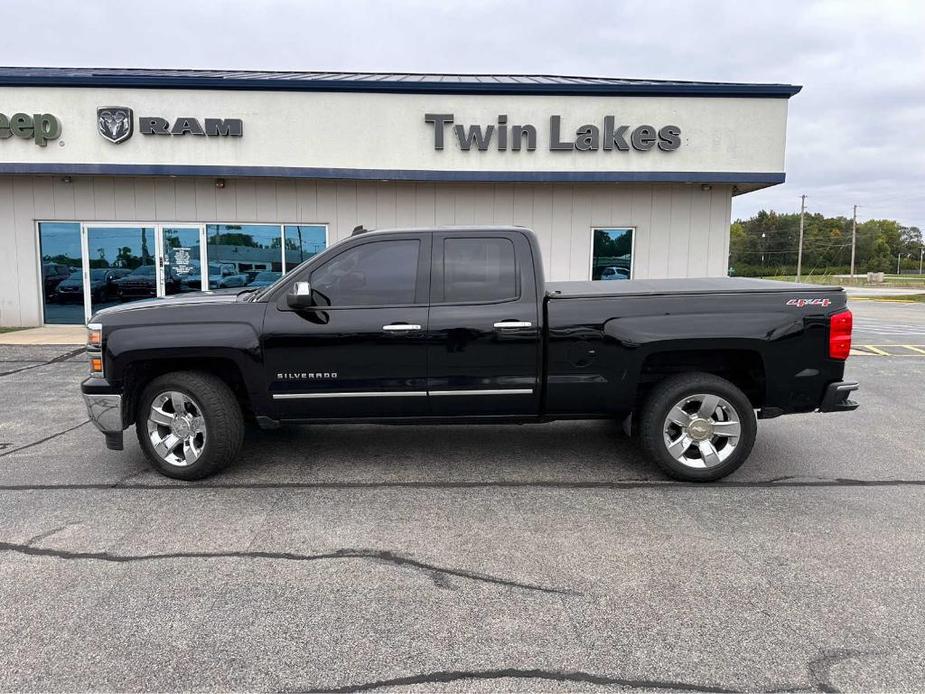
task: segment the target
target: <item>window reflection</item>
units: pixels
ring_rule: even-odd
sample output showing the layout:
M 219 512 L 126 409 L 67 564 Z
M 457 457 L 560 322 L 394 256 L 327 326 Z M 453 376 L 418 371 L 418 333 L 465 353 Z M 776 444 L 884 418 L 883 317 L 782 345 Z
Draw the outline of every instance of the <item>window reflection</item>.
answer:
M 207 280 L 203 282 L 203 269 L 200 261 L 199 226 L 164 225 L 162 238 L 164 255 L 164 289 L 166 294 L 200 290 L 204 285 L 212 289 L 267 286 L 326 247 L 326 227 L 321 225 L 235 224 L 207 224 L 206 228 L 207 250 Z M 94 225 L 87 224 L 87 235 L 90 277 L 91 312 L 118 302 L 155 297 L 157 293 L 155 227 Z M 45 323 L 81 324 L 85 321 L 81 245 L 81 224 L 77 222 L 39 222 L 44 318 Z
M 591 279 L 607 281 L 631 279 L 632 270 L 633 228 L 628 228 L 593 229 L 593 248 L 591 274 Z
M 326 227 L 322 225 L 288 225 L 284 226 L 285 234 L 285 248 L 286 272 L 290 271 L 298 265 L 312 257 L 326 248 Z
M 281 228 L 277 225 L 219 224 L 206 224 L 209 265 L 209 289 L 216 289 L 234 287 L 250 286 L 262 272 L 271 272 L 282 273 L 282 247 Z
M 88 226 L 87 239 L 89 259 L 88 263 L 91 269 L 91 313 L 116 303 L 152 298 L 158 294 L 155 271 L 155 244 L 154 229 L 149 227 L 98 227 Z M 167 293 L 176 293 L 176 281 L 168 280 Z
M 84 320 L 82 285 L 80 278 L 81 260 L 80 237 L 80 225 L 76 223 L 54 222 L 44 222 L 39 225 L 40 254 L 42 261 L 44 319 L 45 323 L 68 324 L 82 324 Z M 61 301 L 58 289 L 62 283 L 71 278 L 76 273 L 80 284 L 79 303 Z

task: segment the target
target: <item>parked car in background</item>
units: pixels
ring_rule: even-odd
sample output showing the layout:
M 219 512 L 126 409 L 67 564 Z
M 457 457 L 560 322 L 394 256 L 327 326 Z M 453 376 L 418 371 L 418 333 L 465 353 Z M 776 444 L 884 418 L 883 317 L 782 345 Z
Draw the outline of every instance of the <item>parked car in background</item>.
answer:
M 248 283 L 247 287 L 262 287 L 271 285 L 275 282 L 282 276 L 282 272 L 267 271 L 263 271 L 256 274 L 256 276 Z
M 53 300 L 55 298 L 55 291 L 60 283 L 69 277 L 74 272 L 75 268 L 64 264 L 56 263 L 45 263 L 42 267 L 44 291 L 45 300 Z
M 154 298 L 157 294 L 156 271 L 154 265 L 145 265 L 134 269 L 128 274 L 115 282 L 116 286 L 116 295 L 120 301 L 127 301 L 146 298 Z M 165 291 L 167 295 L 179 293 L 181 289 L 181 281 L 174 268 L 169 268 L 165 275 Z
M 113 299 L 117 294 L 117 281 L 129 273 L 129 269 L 111 268 L 90 270 L 90 287 L 92 302 L 97 303 L 104 303 Z M 56 299 L 60 302 L 77 301 L 82 303 L 84 290 L 83 283 L 83 272 L 78 270 L 72 272 L 66 279 L 58 283 L 55 292 Z
M 245 287 L 248 283 L 247 275 L 238 271 L 233 263 L 208 263 L 208 289 L 215 289 L 237 287 Z M 183 283 L 187 290 L 199 290 L 201 286 L 201 270 L 198 263 L 193 263 L 195 271 L 185 277 Z
M 630 271 L 626 268 L 611 266 L 603 269 L 601 276 L 601 281 L 622 280 L 630 280 Z

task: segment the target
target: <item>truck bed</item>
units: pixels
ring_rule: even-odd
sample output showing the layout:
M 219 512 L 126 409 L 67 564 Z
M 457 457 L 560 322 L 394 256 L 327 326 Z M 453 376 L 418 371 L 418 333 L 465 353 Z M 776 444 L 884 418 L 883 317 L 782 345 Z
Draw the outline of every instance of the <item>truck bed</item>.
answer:
M 748 278 L 677 278 L 670 279 L 599 281 L 546 282 L 546 296 L 551 299 L 585 298 L 614 296 L 723 294 L 812 292 L 814 294 L 842 291 L 841 287 Z

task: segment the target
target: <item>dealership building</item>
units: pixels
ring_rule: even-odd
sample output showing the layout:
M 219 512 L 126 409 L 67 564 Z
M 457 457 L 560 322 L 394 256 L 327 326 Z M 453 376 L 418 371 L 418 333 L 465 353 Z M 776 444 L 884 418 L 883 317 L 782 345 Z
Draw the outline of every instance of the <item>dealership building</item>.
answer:
M 788 99 L 801 89 L 792 85 L 664 81 L 550 76 L 39 68 L 0 68 L 0 327 L 83 322 L 99 307 L 155 296 L 226 287 L 258 286 L 272 281 L 360 226 L 367 228 L 494 224 L 528 226 L 538 234 L 549 280 L 568 280 L 722 276 L 727 272 L 731 197 L 783 182 Z

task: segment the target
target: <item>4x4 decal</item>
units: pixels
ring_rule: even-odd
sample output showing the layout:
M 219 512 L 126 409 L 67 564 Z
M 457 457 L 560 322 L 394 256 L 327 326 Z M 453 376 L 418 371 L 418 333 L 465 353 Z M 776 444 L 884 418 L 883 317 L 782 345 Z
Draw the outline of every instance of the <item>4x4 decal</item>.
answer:
M 786 305 L 801 308 L 807 306 L 817 306 L 826 307 L 830 306 L 832 302 L 827 298 L 796 298 L 794 299 L 789 299 L 786 303 Z

